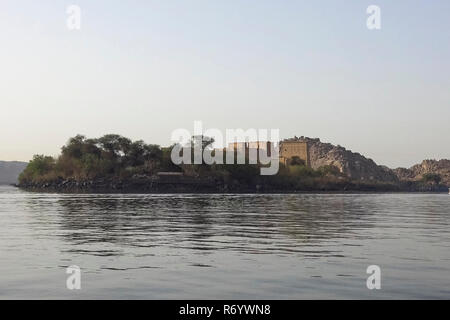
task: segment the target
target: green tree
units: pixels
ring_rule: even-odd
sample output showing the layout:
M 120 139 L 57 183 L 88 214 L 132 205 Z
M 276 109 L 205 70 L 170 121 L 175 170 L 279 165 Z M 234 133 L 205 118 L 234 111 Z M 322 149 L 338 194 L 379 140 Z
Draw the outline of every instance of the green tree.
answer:
M 52 157 L 41 155 L 35 155 L 24 170 L 19 177 L 19 183 L 26 182 L 38 182 L 44 179 L 46 175 L 50 173 L 54 169 L 55 165 L 55 159 Z
M 435 173 L 425 173 L 422 177 L 422 181 L 426 183 L 440 184 L 438 183 L 440 183 L 442 179 L 440 175 Z
M 301 160 L 298 156 L 294 156 L 290 159 L 289 164 L 293 166 L 296 165 L 305 166 L 306 164 L 306 163 L 302 158 Z
M 100 138 L 96 139 L 97 144 L 106 152 L 113 158 L 118 158 L 127 154 L 130 149 L 132 144 L 131 140 L 122 136 L 115 134 L 107 134 Z

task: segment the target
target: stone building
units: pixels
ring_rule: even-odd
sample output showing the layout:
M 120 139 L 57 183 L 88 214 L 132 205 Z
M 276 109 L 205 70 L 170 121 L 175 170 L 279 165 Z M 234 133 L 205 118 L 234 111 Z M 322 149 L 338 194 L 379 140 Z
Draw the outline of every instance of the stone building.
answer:
M 280 142 L 280 151 L 279 149 L 280 162 L 288 166 L 294 157 L 298 157 L 299 159 L 304 161 L 306 166 L 311 167 L 308 142 L 296 139 L 288 139 Z
M 233 150 L 236 152 L 241 153 L 245 155 L 245 159 L 249 160 L 253 162 L 259 162 L 259 154 L 260 150 L 264 150 L 264 153 L 270 158 L 273 145 L 272 147 L 273 142 L 267 141 L 254 141 L 252 142 L 237 142 L 229 143 L 227 150 Z
M 228 146 L 227 150 L 232 150 L 236 151 L 243 152 L 248 149 L 248 142 L 232 142 L 234 143 L 229 143 Z
M 289 165 L 293 158 L 296 157 L 304 161 L 305 165 L 309 167 L 311 166 L 310 156 L 309 151 L 309 147 L 307 141 L 295 138 L 282 141 L 279 144 L 279 156 L 280 162 L 285 165 Z M 228 150 L 233 150 L 244 153 L 246 156 L 246 158 L 254 158 L 250 155 L 254 154 L 261 149 L 267 151 L 267 155 L 270 156 L 271 154 L 272 142 L 268 141 L 257 141 L 253 142 L 235 142 L 228 145 Z M 256 151 L 253 153 L 250 151 Z

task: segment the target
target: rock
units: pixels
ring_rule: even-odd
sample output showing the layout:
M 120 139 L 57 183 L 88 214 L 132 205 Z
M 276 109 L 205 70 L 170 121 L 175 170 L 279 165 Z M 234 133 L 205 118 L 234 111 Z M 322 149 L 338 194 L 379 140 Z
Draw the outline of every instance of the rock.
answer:
M 344 148 L 344 147 L 322 142 L 317 138 L 300 137 L 299 140 L 307 142 L 309 147 L 310 162 L 313 169 L 317 169 L 323 166 L 331 165 L 337 167 L 341 173 L 354 180 L 387 182 L 392 183 L 398 182 L 398 179 L 392 170 L 384 166 L 377 165 L 372 159 L 369 159 L 358 153 L 353 152 Z
M 404 168 L 398 168 L 393 170 L 393 171 L 401 181 L 418 181 L 422 179 L 423 175 L 429 173 L 437 174 L 442 178 L 441 183 L 450 188 L 450 160 L 446 159 L 438 160 L 424 160 L 421 164 L 417 164 L 408 169 Z

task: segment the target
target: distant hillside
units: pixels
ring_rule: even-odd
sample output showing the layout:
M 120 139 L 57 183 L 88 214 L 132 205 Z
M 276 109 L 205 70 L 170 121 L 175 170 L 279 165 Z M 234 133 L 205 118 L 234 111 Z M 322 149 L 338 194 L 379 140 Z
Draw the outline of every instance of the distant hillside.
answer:
M 0 184 L 10 184 L 17 183 L 18 181 L 18 177 L 23 170 L 24 170 L 28 163 L 24 162 L 12 161 L 13 162 L 0 161 Z

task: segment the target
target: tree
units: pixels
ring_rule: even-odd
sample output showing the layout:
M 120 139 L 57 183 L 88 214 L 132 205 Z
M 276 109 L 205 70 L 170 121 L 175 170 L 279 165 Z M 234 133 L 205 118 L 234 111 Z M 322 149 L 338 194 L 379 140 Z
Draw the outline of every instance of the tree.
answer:
M 74 137 L 69 139 L 68 143 L 64 146 L 62 148 L 62 154 L 74 158 L 81 158 L 82 154 L 83 154 L 82 145 L 83 145 L 86 138 L 82 135 L 78 135 Z
M 108 134 L 96 140 L 97 144 L 113 158 L 117 158 L 126 154 L 127 154 L 130 149 L 132 144 L 131 140 L 122 136 L 115 134 Z
M 26 182 L 33 182 L 38 181 L 53 170 L 55 166 L 55 159 L 52 157 L 41 155 L 35 155 L 24 170 L 19 177 L 19 183 Z
M 442 179 L 440 175 L 435 173 L 425 173 L 422 177 L 422 181 L 426 183 L 440 184 L 438 183 L 440 183 Z
M 158 145 L 149 145 L 145 144 L 141 139 L 130 144 L 124 156 L 126 165 L 131 166 L 137 166 L 144 165 L 148 161 L 157 160 L 161 160 L 162 156 L 162 151 Z
M 206 149 L 211 150 L 212 148 L 213 143 L 215 142 L 214 138 L 206 136 L 200 135 L 196 135 L 198 136 L 192 136 L 190 143 L 191 149 L 191 160 L 193 164 L 194 162 L 195 150 L 201 150 L 202 162 L 203 165 L 203 156 L 204 152 Z
M 212 148 L 212 144 L 215 142 L 214 138 L 206 136 L 200 135 L 196 135 L 198 136 L 192 136 L 191 141 L 191 147 L 194 148 L 200 146 L 203 152 L 205 149 L 209 149 Z
M 295 165 L 305 166 L 306 164 L 304 160 L 299 158 L 298 156 L 294 156 L 290 159 L 289 164 L 294 166 Z

